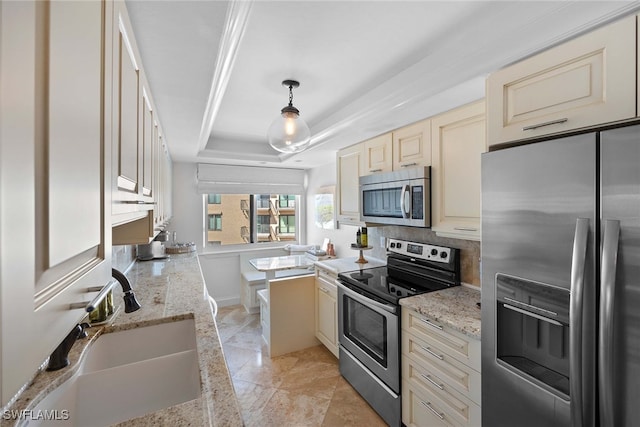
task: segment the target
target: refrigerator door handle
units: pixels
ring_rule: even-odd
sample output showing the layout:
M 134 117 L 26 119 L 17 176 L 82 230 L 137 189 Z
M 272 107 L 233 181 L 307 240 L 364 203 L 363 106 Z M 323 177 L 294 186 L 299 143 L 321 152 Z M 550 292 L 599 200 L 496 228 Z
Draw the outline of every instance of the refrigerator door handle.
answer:
M 613 390 L 614 371 L 613 358 L 614 333 L 613 323 L 615 288 L 620 227 L 620 220 L 604 220 L 604 231 L 601 270 L 601 279 L 599 317 L 598 368 L 599 375 L 598 379 L 600 394 L 600 425 L 607 426 L 614 426 Z
M 571 274 L 569 346 L 570 344 L 570 374 L 571 418 L 573 427 L 577 427 L 590 424 L 585 423 L 585 406 L 583 400 L 583 394 L 582 325 L 584 302 L 583 304 L 586 260 L 589 230 L 589 218 L 577 218 L 576 223 L 572 257 Z

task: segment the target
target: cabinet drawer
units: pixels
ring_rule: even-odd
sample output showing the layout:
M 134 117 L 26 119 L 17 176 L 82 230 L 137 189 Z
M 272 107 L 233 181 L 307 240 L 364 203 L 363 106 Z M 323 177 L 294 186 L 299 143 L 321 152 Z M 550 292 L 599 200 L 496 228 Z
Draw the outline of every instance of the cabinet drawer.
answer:
M 444 354 L 449 358 L 453 358 L 479 372 L 480 372 L 480 342 L 441 325 L 437 322 L 429 319 L 412 310 L 402 309 L 402 328 L 423 341 L 425 345 L 431 345 L 435 346 Z
M 560 45 L 490 75 L 487 81 L 488 125 L 488 145 L 529 138 L 631 118 L 635 116 L 636 93 L 628 88 L 635 87 L 636 76 L 635 63 L 636 17 L 631 16 Z
M 337 287 L 335 283 L 337 279 L 337 275 L 327 270 L 325 270 L 317 266 L 315 270 L 316 276 L 316 281 L 318 284 L 318 286 L 322 285 L 325 289 L 333 291 L 335 296 L 337 293 Z
M 458 426 L 462 427 L 471 426 L 480 426 L 481 422 L 481 416 L 480 407 L 472 403 L 468 405 L 449 395 L 433 393 L 426 389 L 417 386 L 409 381 L 403 381 L 402 386 L 402 421 L 407 426 L 429 427 L 436 426 Z
M 420 381 L 428 382 L 426 376 L 453 393 L 452 389 L 476 403 L 481 403 L 481 377 L 480 373 L 445 353 L 437 346 L 427 343 L 411 334 L 403 333 L 402 342 L 403 365 L 402 369 L 404 377 L 408 379 L 417 375 Z M 409 362 L 404 361 L 405 357 Z

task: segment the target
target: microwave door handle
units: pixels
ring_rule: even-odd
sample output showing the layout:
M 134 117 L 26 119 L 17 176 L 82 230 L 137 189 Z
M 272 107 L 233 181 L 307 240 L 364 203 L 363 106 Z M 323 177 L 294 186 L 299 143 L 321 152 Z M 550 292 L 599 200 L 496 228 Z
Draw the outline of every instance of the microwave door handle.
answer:
M 411 210 L 411 189 L 410 185 L 406 184 L 407 185 L 403 185 L 401 193 L 401 198 L 400 202 L 402 211 L 403 218 L 410 218 Z
M 614 365 L 613 354 L 614 344 L 613 337 L 614 333 L 613 324 L 615 290 L 619 239 L 620 231 L 620 220 L 604 220 L 604 230 L 601 271 L 601 279 L 599 317 L 600 321 L 599 328 L 598 364 L 600 395 L 600 415 L 601 425 L 614 425 L 614 409 L 613 404 L 614 400 L 613 391 Z

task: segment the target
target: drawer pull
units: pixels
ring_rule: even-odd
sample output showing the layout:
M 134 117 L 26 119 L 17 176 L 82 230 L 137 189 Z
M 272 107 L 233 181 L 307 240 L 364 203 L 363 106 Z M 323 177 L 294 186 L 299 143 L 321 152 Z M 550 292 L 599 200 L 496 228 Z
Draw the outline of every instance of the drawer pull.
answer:
M 414 162 L 410 163 L 404 164 L 399 165 L 404 168 L 405 167 L 409 167 L 418 165 L 418 163 Z
M 569 118 L 563 118 L 551 121 L 537 124 L 523 127 L 522 130 L 525 131 L 538 129 L 538 128 L 557 124 L 561 124 L 567 122 Z
M 371 173 L 380 172 L 383 170 L 379 168 L 377 169 L 370 169 L 369 172 Z
M 420 374 L 422 378 L 423 378 L 441 390 L 444 390 L 444 385 L 436 382 L 432 379 L 430 375 L 428 375 Z
M 434 323 L 431 322 L 425 319 L 420 319 L 422 322 L 426 324 L 439 330 L 443 330 L 443 327 Z
M 422 349 L 440 360 L 444 360 L 444 356 L 438 354 L 434 352 L 428 347 L 419 346 L 422 348 Z
M 467 227 L 454 227 L 455 230 L 460 231 L 464 231 L 475 232 L 479 230 L 477 228 Z
M 329 294 L 329 290 L 325 289 L 326 288 L 319 287 L 318 289 L 323 292 L 327 294 Z
M 439 419 L 444 420 L 445 415 L 444 413 L 440 413 L 435 409 L 431 406 L 430 402 L 428 402 L 420 401 L 422 405 L 426 407 L 428 409 L 435 415 L 439 418 Z

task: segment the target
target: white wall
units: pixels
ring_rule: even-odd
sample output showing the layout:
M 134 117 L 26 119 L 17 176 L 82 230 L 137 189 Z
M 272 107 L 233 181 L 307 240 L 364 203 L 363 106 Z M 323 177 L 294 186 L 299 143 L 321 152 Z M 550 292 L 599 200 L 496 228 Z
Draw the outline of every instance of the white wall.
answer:
M 322 187 L 336 185 L 336 165 L 333 161 L 332 163 L 317 167 L 308 171 L 307 204 L 307 244 L 314 244 L 318 245 L 322 243 L 324 238 L 330 238 L 335 248 L 337 257 L 353 257 L 358 256 L 358 252 L 350 248 L 351 243 L 355 243 L 358 226 L 341 225 L 339 229 L 322 229 L 315 226 L 314 212 L 315 210 L 315 196 Z M 376 247 L 380 246 L 380 241 L 372 241 L 370 238 L 369 245 Z

